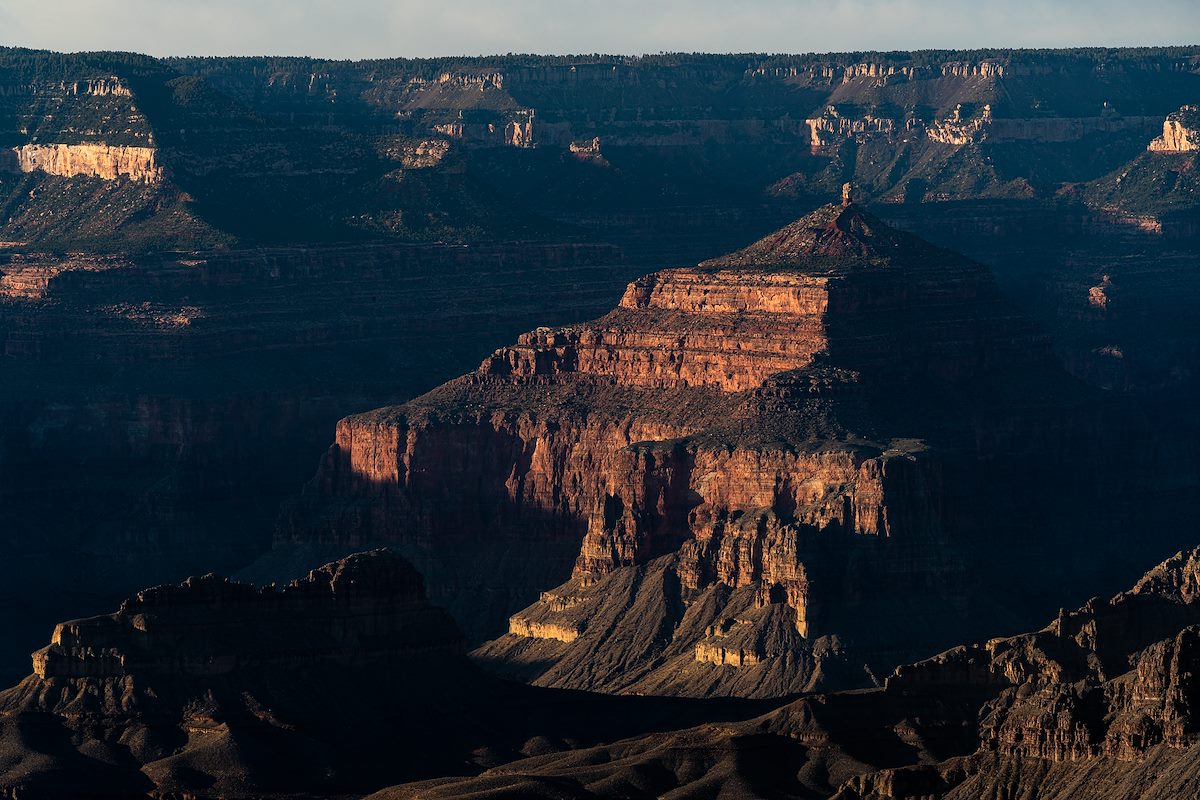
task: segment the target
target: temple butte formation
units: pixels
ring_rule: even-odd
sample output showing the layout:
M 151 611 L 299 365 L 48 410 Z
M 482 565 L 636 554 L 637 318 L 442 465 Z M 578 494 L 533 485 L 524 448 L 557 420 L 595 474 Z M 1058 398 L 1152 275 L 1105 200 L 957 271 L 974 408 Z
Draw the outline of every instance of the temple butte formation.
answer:
M 277 546 L 392 544 L 419 561 L 438 601 L 447 604 L 477 641 L 506 632 L 473 653 L 487 667 L 543 685 L 631 693 L 773 696 L 821 687 L 873 685 L 910 651 L 935 648 L 930 630 L 969 634 L 982 587 L 974 575 L 1004 556 L 975 541 L 994 525 L 1026 523 L 984 511 L 993 501 L 984 475 L 1028 460 L 1019 447 L 1002 454 L 986 442 L 1010 436 L 1014 425 L 1041 431 L 1060 453 L 1038 467 L 1056 473 L 1087 450 L 1088 431 L 1102 424 L 1086 393 L 1059 370 L 1042 333 L 1011 309 L 981 265 L 890 227 L 857 204 L 848 185 L 841 204 L 826 206 L 741 250 L 693 267 L 655 272 L 629 284 L 617 308 L 591 323 L 535 330 L 485 359 L 479 369 L 401 407 L 348 418 L 307 491 L 285 513 Z M 962 495 L 978 498 L 971 509 L 945 500 Z M 448 560 L 442 550 L 476 555 Z
M 1143 800 L 1198 796 L 1196 496 L 1200 496 L 1198 189 L 1200 47 L 1148 47 L 784 55 L 508 56 L 432 59 L 178 58 L 0 48 L 0 800 L 268 798 L 812 798 L 847 800 Z

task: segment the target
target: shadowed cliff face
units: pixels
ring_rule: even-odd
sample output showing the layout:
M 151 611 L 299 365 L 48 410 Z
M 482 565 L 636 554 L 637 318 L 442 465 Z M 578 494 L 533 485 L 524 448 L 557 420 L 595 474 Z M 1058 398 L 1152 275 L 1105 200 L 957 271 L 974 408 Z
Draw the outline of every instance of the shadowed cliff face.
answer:
M 1135 158 L 1161 130 L 1165 149 L 1177 151 L 1188 139 L 1179 109 L 1200 94 L 1200 69 L 1194 47 L 1057 51 L 995 51 L 785 56 L 508 57 L 340 62 L 293 58 L 156 59 L 130 54 L 59 54 L 13 49 L 0 50 L 0 119 L 6 122 L 0 142 L 0 242 L 111 250 L 377 239 L 478 241 L 485 238 L 561 237 L 564 229 L 592 239 L 618 237 L 631 221 L 671 231 L 669 220 L 703 219 L 699 236 L 739 215 L 771 214 L 790 197 L 807 207 L 853 178 L 869 199 L 915 202 L 988 197 L 1049 198 L 1064 188 L 1102 178 Z M 1179 195 L 1174 206 L 1195 204 Z
M 742 251 L 688 269 L 664 270 L 631 283 L 617 309 L 589 324 L 539 329 L 485 360 L 478 370 L 404 406 L 348 418 L 307 492 L 285 512 L 277 548 L 391 541 L 428 568 L 432 590 L 477 637 L 509 633 L 475 652 L 484 663 L 546 685 L 633 692 L 782 694 L 821 686 L 868 685 L 906 657 L 1023 617 L 1081 589 L 1076 581 L 1115 569 L 1106 543 L 1054 575 L 1016 566 L 1031 559 L 1058 559 L 1103 519 L 1081 524 L 1077 506 L 1106 491 L 1119 472 L 1090 441 L 1105 427 L 1102 408 L 1054 365 L 1047 341 L 1009 308 L 984 267 L 898 231 L 851 203 L 822 209 Z M 1053 482 L 1070 500 L 1011 493 L 1019 471 L 1031 487 Z M 1018 599 L 995 576 L 1020 569 L 1025 588 Z M 1064 526 L 1056 542 L 1036 535 L 1045 525 Z
M 554 752 L 690 721 L 741 719 L 763 711 L 763 704 L 703 703 L 631 698 L 621 701 L 509 684 L 475 671 L 462 655 L 462 636 L 447 613 L 427 603 L 421 577 L 408 561 L 387 551 L 372 551 L 330 563 L 285 586 L 259 588 L 210 575 L 141 591 L 124 602 L 116 613 L 61 623 L 54 630 L 50 644 L 33 654 L 33 674 L 0 696 L 0 792 L 6 797 L 155 797 L 174 792 L 196 797 L 259 797 L 295 793 L 362 794 L 400 780 L 445 775 L 468 775 L 532 752 Z
M 3 676 L 20 676 L 26 655 L 56 618 L 108 607 L 139 586 L 209 570 L 236 571 L 269 547 L 279 503 L 303 485 L 341 415 L 418 394 L 474 365 L 493 348 L 561 306 L 564 320 L 607 308 L 636 270 L 609 246 L 512 244 L 481 247 L 380 245 L 170 254 L 151 257 L 33 254 L 0 258 L 0 544 L 3 579 Z M 49 593 L 38 603 L 26 602 L 40 585 Z M 297 565 L 290 578 L 311 568 L 315 561 Z
M 584 797 L 710 796 L 717 787 L 746 796 L 854 800 L 1080 795 L 1115 800 L 1191 795 L 1195 785 L 1197 636 L 1200 625 L 1200 550 L 1181 552 L 1147 573 L 1130 591 L 1065 612 L 1041 630 L 957 648 L 896 670 L 879 689 L 797 697 L 779 704 L 605 697 L 504 683 L 472 669 L 461 656 L 461 637 L 448 615 L 426 603 L 420 576 L 406 560 L 384 550 L 362 553 L 331 563 L 284 587 L 257 588 L 210 576 L 141 591 L 113 614 L 61 623 L 33 660 L 34 674 L 0 695 L 0 789 L 10 796 L 149 797 L 176 791 L 196 796 L 255 797 L 297 792 L 364 793 L 401 781 L 373 797 Z
M 1134 588 L 1105 601 L 1096 598 L 1076 612 L 1064 611 L 1043 630 L 956 648 L 931 659 L 898 668 L 881 689 L 806 696 L 751 721 L 729 725 L 712 725 L 632 738 L 575 753 L 538 756 L 501 766 L 469 779 L 432 781 L 394 787 L 373 796 L 380 799 L 461 797 L 477 791 L 495 797 L 711 796 L 718 786 L 733 796 L 794 798 L 831 796 L 840 800 L 895 800 L 924 798 L 1081 797 L 1122 800 L 1193 796 L 1197 790 L 1196 645 L 1200 608 L 1196 603 L 1197 550 L 1181 553 L 1152 570 Z

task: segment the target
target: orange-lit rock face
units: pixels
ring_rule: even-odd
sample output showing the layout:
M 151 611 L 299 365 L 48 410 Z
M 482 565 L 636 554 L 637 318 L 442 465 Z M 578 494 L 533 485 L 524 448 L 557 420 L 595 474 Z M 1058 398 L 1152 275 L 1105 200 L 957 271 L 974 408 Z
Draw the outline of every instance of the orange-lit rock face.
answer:
M 851 204 L 827 207 L 741 251 L 691 269 L 666 270 L 643 277 L 628 287 L 617 309 L 595 322 L 562 328 L 543 328 L 521 336 L 517 344 L 497 351 L 480 366 L 484 373 L 521 378 L 575 374 L 609 377 L 626 386 L 667 387 L 709 387 L 729 394 L 753 389 L 774 374 L 808 367 L 819 353 L 858 369 L 906 370 L 968 375 L 984 368 L 1011 340 L 991 341 L 995 333 L 979 326 L 994 315 L 1007 322 L 990 276 L 979 266 L 890 228 Z
M 37 171 L 65 177 L 86 176 L 111 181 L 121 178 L 148 183 L 155 183 L 162 179 L 163 169 L 157 162 L 156 148 L 136 146 L 111 146 L 101 143 L 80 143 L 76 144 L 31 144 L 20 146 L 0 155 L 0 169 L 27 173 Z
M 1200 149 L 1200 107 L 1193 105 L 1187 105 L 1167 116 L 1163 124 L 1163 133 L 1148 145 L 1148 150 L 1152 152 L 1169 153 L 1195 152 Z
M 283 537 L 360 544 L 382 539 L 421 549 L 488 553 L 461 558 L 443 596 L 432 578 L 435 600 L 478 621 L 479 587 L 503 584 L 512 599 L 535 604 L 514 615 L 511 605 L 471 634 L 489 636 L 508 631 L 494 656 L 502 662 L 527 646 L 600 654 L 617 618 L 675 614 L 701 595 L 713 598 L 690 624 L 674 618 L 670 644 L 641 638 L 648 652 L 627 654 L 637 664 L 659 645 L 704 668 L 761 668 L 773 673 L 757 692 L 796 692 L 820 684 L 839 648 L 821 638 L 877 626 L 899 597 L 920 593 L 950 616 L 963 607 L 960 564 L 945 546 L 940 460 L 914 434 L 881 422 L 869 398 L 896 395 L 896 386 L 968 380 L 1046 356 L 1045 342 L 1006 309 L 986 269 L 892 228 L 853 204 L 851 195 L 731 255 L 690 268 L 659 271 L 632 282 L 614 311 L 590 323 L 535 330 L 485 359 L 478 370 L 406 405 L 348 418 L 301 505 L 284 518 Z M 734 642 L 706 642 L 704 631 L 738 612 L 750 620 Z M 661 593 L 635 581 L 624 595 L 605 588 L 668 556 L 670 565 L 655 567 Z M 575 682 L 581 672 L 552 685 L 615 689 L 620 676 Z M 898 639 L 924 626 L 918 615 L 892 627 Z M 743 592 L 734 610 L 728 592 Z M 547 599 L 543 591 L 570 579 Z
M 499 350 L 480 368 L 492 374 L 520 376 L 551 375 L 568 372 L 611 377 L 624 385 L 663 387 L 706 386 L 726 392 L 742 392 L 760 385 L 769 375 L 806 366 L 827 346 L 823 319 L 829 304 L 828 278 L 795 274 L 763 275 L 734 270 L 710 272 L 684 268 L 652 274 L 629 285 L 617 310 L 591 325 L 557 329 L 541 329 L 521 336 L 517 345 Z
M 700 588 L 715 579 L 734 588 L 761 581 L 787 583 L 795 579 L 802 544 L 795 534 L 796 529 L 885 537 L 905 533 L 890 520 L 888 503 L 917 501 L 892 476 L 916 469 L 917 454 L 826 446 L 813 452 L 686 445 L 664 450 L 635 447 L 621 455 L 601 503 L 591 517 L 575 569 L 576 577 L 586 577 L 648 560 L 669 545 L 682 544 L 680 576 L 685 586 Z

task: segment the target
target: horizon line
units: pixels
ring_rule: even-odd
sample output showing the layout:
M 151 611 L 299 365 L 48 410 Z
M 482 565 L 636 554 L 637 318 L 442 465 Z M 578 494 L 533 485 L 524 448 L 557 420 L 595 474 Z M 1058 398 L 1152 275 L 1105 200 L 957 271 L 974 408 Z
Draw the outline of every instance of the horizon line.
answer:
M 677 56 L 712 57 L 807 58 L 825 56 L 886 56 L 949 53 L 1001 53 L 1010 54 L 1065 53 L 1095 51 L 1152 50 L 1200 50 L 1199 42 L 1187 44 L 1068 45 L 1055 47 L 985 46 L 954 48 L 879 49 L 811 51 L 774 51 L 662 50 L 654 52 L 632 53 L 579 52 L 575 53 L 537 52 L 511 52 L 451 53 L 428 56 L 408 56 L 402 55 L 349 57 L 278 53 L 184 53 L 161 55 L 135 50 L 62 50 L 0 43 L 0 50 L 21 51 L 36 54 L 72 56 L 132 55 L 159 60 L 211 59 L 286 59 L 351 63 L 382 61 L 436 61 L 456 59 L 497 59 L 526 57 L 572 59 L 607 59 L 638 60 Z

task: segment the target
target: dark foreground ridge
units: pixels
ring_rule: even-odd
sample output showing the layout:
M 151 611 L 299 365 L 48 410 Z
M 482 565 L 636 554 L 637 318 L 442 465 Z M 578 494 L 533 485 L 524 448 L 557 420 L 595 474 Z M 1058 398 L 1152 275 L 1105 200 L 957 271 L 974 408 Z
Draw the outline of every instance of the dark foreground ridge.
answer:
M 147 797 L 170 793 L 209 797 L 258 797 L 285 794 L 361 794 L 399 780 L 474 772 L 521 756 L 579 746 L 679 724 L 679 719 L 744 718 L 761 712 L 762 705 L 631 698 L 617 700 L 531 688 L 496 680 L 474 670 L 463 655 L 462 637 L 450 616 L 426 602 L 421 576 L 400 556 L 378 549 L 326 565 L 287 586 L 258 588 L 210 575 L 140 592 L 114 614 L 63 623 L 56 627 L 51 644 L 33 655 L 34 674 L 0 695 L 0 797 Z
M 691 267 L 657 270 L 630 283 L 616 308 L 592 322 L 535 329 L 485 358 L 477 370 L 402 405 L 348 417 L 306 491 L 283 514 L 277 547 L 390 545 L 416 559 L 434 595 L 464 626 L 479 664 L 536 685 L 624 694 L 777 697 L 799 692 L 876 686 L 895 666 L 999 630 L 1019 630 L 1096 590 L 1096 578 L 1129 566 L 1127 531 L 1165 480 L 1154 465 L 1121 458 L 1139 427 L 1125 417 L 1113 424 L 1104 399 L 1069 376 L 1054 359 L 1047 337 L 1004 296 L 986 266 L 895 228 L 849 198 L 810 213 L 734 254 Z M 1149 563 L 1191 542 L 1191 531 L 1167 524 L 1146 535 Z M 1103 590 L 1124 586 L 1135 574 L 1119 574 Z
M 1200 797 L 1200 553 L 1199 549 L 1177 555 L 1152 570 L 1131 590 L 1062 614 L 1040 631 L 952 649 L 932 659 L 897 669 L 881 689 L 804 697 L 756 719 L 729 725 L 712 725 L 638 737 L 582 751 L 528 758 L 465 780 L 442 780 L 397 787 L 373 796 L 379 800 L 437 800 L 470 796 L 497 798 L 615 798 L 622 797 L 835 798 L 839 800 L 970 800 L 1037 797 L 1041 800 L 1145 800 Z
M 480 675 L 462 659 L 458 633 L 443 613 L 424 604 L 419 575 L 399 556 L 383 551 L 359 554 L 322 568 L 283 589 L 258 589 L 210 577 L 141 592 L 114 615 L 59 625 L 53 645 L 35 654 L 35 674 L 0 696 L 0 790 L 6 798 L 195 796 L 250 797 L 364 793 L 391 782 L 418 779 L 380 792 L 377 798 L 654 798 L 754 797 L 895 800 L 1035 797 L 1128 800 L 1195 796 L 1200 789 L 1200 548 L 1179 554 L 1153 569 L 1130 590 L 1060 615 L 1040 631 L 954 648 L 931 659 L 898 668 L 879 689 L 808 695 L 772 708 L 761 703 L 604 697 L 508 684 Z

